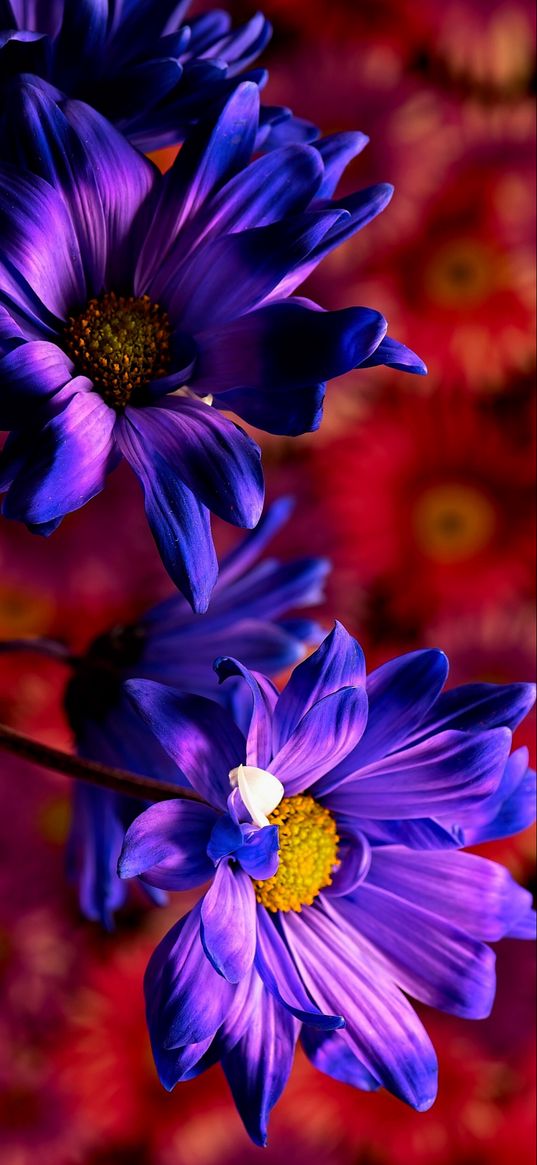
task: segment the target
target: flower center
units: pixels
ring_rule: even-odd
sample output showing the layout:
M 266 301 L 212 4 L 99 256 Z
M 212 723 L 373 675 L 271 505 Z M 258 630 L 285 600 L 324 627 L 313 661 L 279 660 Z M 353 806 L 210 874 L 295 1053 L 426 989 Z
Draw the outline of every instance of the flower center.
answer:
M 124 409 L 133 394 L 145 388 L 151 381 L 167 374 L 170 368 L 170 343 L 171 329 L 168 315 L 147 296 L 137 298 L 118 296 L 113 292 L 108 292 L 89 301 L 84 310 L 76 317 L 70 317 L 65 330 L 65 342 L 68 353 L 76 365 L 79 373 L 91 379 L 95 389 L 109 405 L 117 409 Z
M 496 515 L 491 501 L 475 487 L 455 482 L 432 487 L 425 491 L 417 502 L 414 513 L 414 525 L 420 547 L 430 557 L 444 564 L 460 562 L 480 552 L 491 541 L 496 523 Z
M 426 273 L 427 291 L 434 301 L 448 308 L 465 309 L 480 305 L 495 287 L 499 274 L 494 256 L 479 241 L 462 239 L 452 241 L 439 248 L 433 257 Z
M 333 871 L 338 864 L 338 838 L 335 821 L 329 811 L 306 794 L 283 799 L 269 817 L 270 823 L 279 827 L 279 866 L 275 875 L 264 881 L 253 881 L 257 900 L 270 911 L 301 911 L 303 905 L 311 905 L 321 889 L 331 884 Z

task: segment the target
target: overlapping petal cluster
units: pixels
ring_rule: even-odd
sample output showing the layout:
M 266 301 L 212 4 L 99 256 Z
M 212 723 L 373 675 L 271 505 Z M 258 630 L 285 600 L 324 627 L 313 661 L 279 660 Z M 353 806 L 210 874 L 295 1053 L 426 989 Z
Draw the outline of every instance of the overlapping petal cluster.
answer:
M 0 112 L 10 118 L 9 78 L 29 73 L 48 81 L 64 94 L 84 100 L 105 116 L 138 147 L 146 152 L 182 141 L 199 121 L 217 108 L 231 94 L 239 74 L 262 88 L 268 78 L 265 69 L 246 70 L 265 48 L 271 36 L 271 25 L 260 12 L 235 29 L 228 13 L 217 9 L 186 19 L 191 0 L 16 0 L 0 0 L 0 94 Z M 317 135 L 313 126 L 292 116 L 288 108 L 264 107 L 261 112 L 258 145 L 269 146 L 284 140 L 306 140 Z
M 283 562 L 273 557 L 259 558 L 269 542 L 293 511 L 291 499 L 283 499 L 269 507 L 257 527 L 222 561 L 210 608 L 204 619 L 197 618 L 183 598 L 176 593 L 147 612 L 134 624 L 115 628 L 95 640 L 83 657 L 73 662 L 74 671 L 66 690 L 65 704 L 78 755 L 144 776 L 156 774 L 180 785 L 185 779 L 133 710 L 121 686 L 131 677 L 158 680 L 184 692 L 207 696 L 233 707 L 241 697 L 230 685 L 220 689 L 211 665 L 216 651 L 233 651 L 249 667 L 275 676 L 303 657 L 307 646 L 319 642 L 323 632 L 313 619 L 295 615 L 300 608 L 321 603 L 328 562 L 310 557 Z M 68 849 L 68 870 L 78 889 L 80 907 L 84 915 L 112 928 L 114 912 L 126 901 L 127 885 L 117 876 L 117 863 L 126 829 L 140 812 L 140 803 L 107 790 L 79 783 L 74 790 L 73 816 Z M 151 896 L 161 902 L 163 896 L 154 891 Z
M 534 703 L 532 685 L 470 685 L 443 692 L 448 666 L 441 651 L 421 651 L 396 659 L 366 677 L 363 652 L 338 623 L 316 652 L 296 668 L 280 696 L 267 678 L 226 657 L 215 664 L 219 677 L 242 676 L 250 708 L 242 731 L 226 710 L 203 697 L 186 696 L 151 681 L 128 681 L 128 694 L 162 745 L 193 786 L 203 803 L 169 801 L 150 807 L 128 829 L 119 867 L 122 877 L 140 876 L 152 886 L 180 891 L 212 883 L 193 910 L 173 927 L 152 956 L 145 979 L 148 1023 L 159 1076 L 168 1089 L 221 1060 L 246 1127 L 256 1143 L 265 1143 L 269 1111 L 285 1086 L 299 1033 L 307 1054 L 320 1070 L 363 1089 L 387 1088 L 421 1111 L 431 1106 L 437 1090 L 434 1050 L 407 996 L 456 1015 L 478 1018 L 489 1014 L 494 995 L 494 956 L 487 943 L 508 935 L 528 938 L 534 929 L 531 898 L 501 866 L 462 851 L 462 846 L 523 828 L 534 816 L 535 774 L 529 771 L 526 749 L 511 750 L 512 731 Z M 332 820 L 338 835 L 330 877 L 303 861 L 297 881 L 290 858 L 326 851 L 326 817 Z M 304 811 L 310 816 L 306 835 L 292 824 Z M 266 892 L 269 884 L 279 889 L 279 908 Z M 302 904 L 289 894 L 289 886 L 302 897 Z
M 0 311 L 1 377 L 0 426 L 12 430 L 0 460 L 0 490 L 7 490 L 2 511 L 45 535 L 102 489 L 117 461 L 124 457 L 142 482 L 148 519 L 167 570 L 197 611 L 206 609 L 218 572 L 210 529 L 210 511 L 239 526 L 254 527 L 262 511 L 264 490 L 258 445 L 225 415 L 230 411 L 264 431 L 296 435 L 319 425 L 326 381 L 355 367 L 383 363 L 422 373 L 423 363 L 403 346 L 387 338 L 383 315 L 365 307 L 325 313 L 317 304 L 292 294 L 328 252 L 372 219 L 388 202 L 392 188 L 380 184 L 340 200 L 331 198 L 343 168 L 366 142 L 361 134 L 335 135 L 311 146 L 287 146 L 251 161 L 259 124 L 259 93 L 252 83 L 239 84 L 218 119 L 193 133 L 164 177 L 90 107 L 69 100 L 56 103 L 43 81 L 23 81 L 17 91 L 15 156 L 34 172 L 23 174 L 5 166 L 0 179 Z

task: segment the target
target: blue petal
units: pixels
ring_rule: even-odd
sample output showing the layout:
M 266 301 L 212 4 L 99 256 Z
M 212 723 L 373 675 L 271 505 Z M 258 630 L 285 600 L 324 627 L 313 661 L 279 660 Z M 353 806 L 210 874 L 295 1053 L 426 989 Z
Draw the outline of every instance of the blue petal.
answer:
M 503 866 L 476 855 L 452 851 L 434 852 L 421 852 L 409 850 L 399 846 L 374 849 L 367 883 L 408 901 L 424 910 L 442 918 L 479 940 L 495 942 L 505 936 L 531 903 L 531 895 L 514 881 L 509 873 Z
M 215 971 L 204 951 L 200 935 L 200 920 L 201 904 L 199 903 L 174 926 L 157 947 L 149 962 L 144 980 L 148 1023 L 154 1052 L 160 1048 L 165 1050 L 203 1041 L 213 1036 L 226 1017 L 234 994 L 234 987 Z
M 245 741 L 228 714 L 218 703 L 200 696 L 190 696 L 173 690 L 153 681 L 128 680 L 124 689 L 139 713 L 195 790 L 211 805 L 225 810 L 230 790 L 229 771 L 244 762 Z
M 163 889 L 175 891 L 187 890 L 205 883 L 213 874 L 213 867 L 207 855 L 207 847 L 215 821 L 215 812 L 207 806 L 187 801 L 174 800 L 153 805 L 135 819 L 127 831 L 118 863 L 118 874 L 123 878 L 141 875 L 146 882 Z
M 343 779 L 354 771 L 401 747 L 415 732 L 439 694 L 447 678 L 448 663 L 444 653 L 434 650 L 425 650 L 407 654 L 382 665 L 368 676 L 366 686 L 369 703 L 368 720 L 366 730 L 355 751 L 331 775 Z
M 307 991 L 294 963 L 288 947 L 273 919 L 261 905 L 257 908 L 257 945 L 255 959 L 255 966 L 266 988 L 282 1006 L 303 1023 L 328 1031 L 341 1028 L 345 1022 L 339 1014 L 330 1015 L 320 1010 Z
M 250 397 L 268 395 L 270 401 L 274 393 L 283 390 L 303 389 L 346 373 L 377 347 L 385 332 L 386 324 L 380 313 L 363 308 L 351 308 L 336 312 L 318 311 L 291 300 L 271 304 L 230 323 L 220 330 L 208 330 L 198 336 L 199 358 L 192 384 L 198 392 L 218 394 L 216 402 L 241 414 L 240 402 L 244 399 L 246 406 Z M 263 406 L 261 402 L 255 405 L 256 410 Z M 279 403 L 284 410 L 284 399 Z
M 256 1145 L 266 1146 L 268 1120 L 271 1110 L 283 1091 L 291 1070 L 299 1025 L 260 984 L 256 1008 L 245 1033 L 234 1049 L 222 1057 L 222 1065 L 230 1086 L 236 1106 L 248 1132 Z
M 373 367 L 381 365 L 392 367 L 400 371 L 421 375 L 427 375 L 427 368 L 423 361 L 410 349 L 401 343 L 389 337 L 385 337 L 371 356 L 360 363 L 359 367 L 364 368 Z
M 343 920 L 343 937 L 356 935 L 356 945 L 365 937 L 386 961 L 389 974 L 403 991 L 430 1006 L 464 1018 L 482 1019 L 490 1015 L 495 993 L 495 955 L 489 947 L 473 938 L 449 921 L 400 897 L 395 889 L 391 892 L 370 885 L 366 881 L 350 897 L 337 900 L 337 920 Z
M 272 755 L 272 716 L 277 698 L 277 692 L 270 680 L 260 674 L 252 673 L 237 660 L 225 656 L 215 660 L 214 666 L 220 682 L 232 676 L 239 676 L 245 681 L 252 696 L 252 706 L 247 735 L 246 764 L 264 769 L 268 769 Z
M 515 683 L 507 685 L 478 683 L 459 686 L 443 693 L 438 698 L 419 727 L 419 731 L 412 734 L 413 741 L 446 729 L 455 729 L 464 731 L 481 730 L 504 726 L 514 730 L 526 716 L 535 702 L 535 685 L 527 683 Z
M 171 463 L 155 448 L 148 449 L 139 426 L 136 430 L 125 415 L 118 422 L 115 433 L 118 446 L 138 477 L 144 490 L 146 514 L 162 560 L 171 578 L 183 592 L 195 611 L 206 611 L 217 577 L 218 565 L 212 540 L 209 511 L 180 479 L 175 466 L 176 457 Z
M 346 631 L 342 624 L 336 621 L 334 627 L 314 653 L 296 667 L 281 694 L 276 707 L 274 718 L 274 741 L 276 750 L 284 744 L 295 729 L 306 712 L 321 699 L 345 687 L 365 686 L 365 661 L 363 652 L 357 641 Z
M 434 1101 L 437 1088 L 437 1065 L 433 1047 L 408 1001 L 395 985 L 381 958 L 367 941 L 357 934 L 354 943 L 343 929 L 316 906 L 297 915 L 290 912 L 282 917 L 282 927 L 293 951 L 299 971 L 306 986 L 324 1007 L 338 1007 L 346 1018 L 342 1038 L 365 1069 L 393 1093 L 420 1111 L 426 1111 Z
M 368 1071 L 348 1044 L 340 1032 L 321 1032 L 309 1026 L 303 1026 L 301 1033 L 301 1041 L 307 1056 L 317 1069 L 332 1078 L 365 1091 L 377 1091 L 381 1086 L 380 1081 Z
M 243 869 L 251 878 L 264 880 L 271 877 L 277 872 L 279 861 L 279 840 L 278 829 L 275 825 L 249 831 L 244 836 L 244 843 L 236 850 L 235 857 Z M 243 833 L 246 827 L 242 826 Z
M 236 983 L 246 975 L 252 966 L 256 944 L 256 904 L 254 888 L 250 877 L 240 869 L 223 860 L 218 865 L 212 885 L 203 898 L 201 909 L 201 934 L 204 950 L 218 973 L 232 983 Z
M 358 132 L 341 132 L 320 139 L 315 146 L 321 157 L 324 165 L 324 175 L 322 185 L 318 193 L 319 198 L 331 198 L 347 166 L 365 147 L 370 139 L 365 134 Z
M 391 755 L 357 771 L 355 778 L 348 778 L 326 796 L 326 804 L 334 811 L 361 818 L 396 819 L 434 817 L 445 825 L 471 823 L 476 809 L 498 787 L 510 749 L 511 733 L 506 729 L 495 729 L 474 735 L 452 731 L 441 733 L 420 744 Z

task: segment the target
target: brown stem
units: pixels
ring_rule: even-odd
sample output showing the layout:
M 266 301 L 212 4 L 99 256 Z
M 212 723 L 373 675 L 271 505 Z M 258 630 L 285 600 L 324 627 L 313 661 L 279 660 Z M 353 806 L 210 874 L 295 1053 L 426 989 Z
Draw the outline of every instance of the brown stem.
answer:
M 96 762 L 82 759 L 31 739 L 3 725 L 0 725 L 0 749 L 46 768 L 62 774 L 118 793 L 153 802 L 176 798 L 204 803 L 203 799 L 191 789 L 145 776 L 141 776 L 105 766 Z

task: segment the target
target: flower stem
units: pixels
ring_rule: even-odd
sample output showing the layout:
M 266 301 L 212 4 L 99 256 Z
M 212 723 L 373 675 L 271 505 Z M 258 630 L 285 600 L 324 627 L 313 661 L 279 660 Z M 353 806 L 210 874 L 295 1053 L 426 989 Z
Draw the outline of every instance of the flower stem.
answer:
M 184 799 L 204 803 L 202 798 L 191 789 L 145 776 L 141 776 L 105 766 L 96 762 L 82 759 L 31 739 L 3 725 L 0 725 L 0 749 L 51 770 L 60 773 L 76 780 L 81 780 L 117 793 L 153 802 L 171 799 Z
M 65 645 L 57 641 L 39 637 L 25 637 L 20 639 L 8 640 L 0 640 L 0 654 L 13 653 L 35 653 L 44 655 L 67 665 L 75 664 L 76 659 Z

